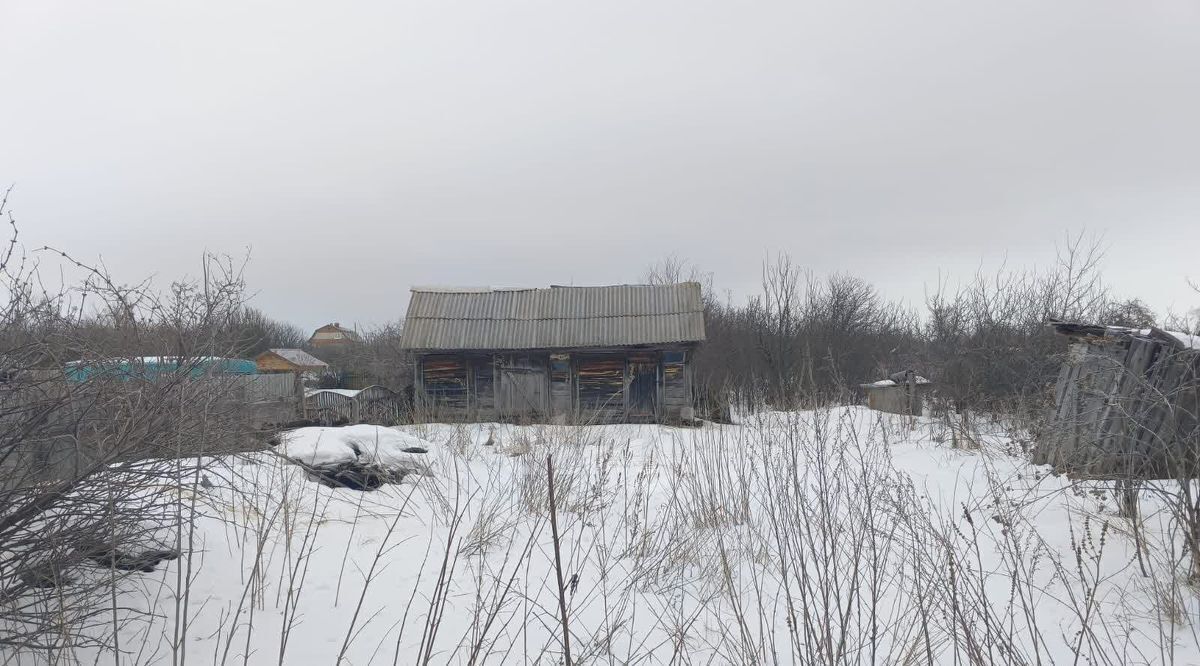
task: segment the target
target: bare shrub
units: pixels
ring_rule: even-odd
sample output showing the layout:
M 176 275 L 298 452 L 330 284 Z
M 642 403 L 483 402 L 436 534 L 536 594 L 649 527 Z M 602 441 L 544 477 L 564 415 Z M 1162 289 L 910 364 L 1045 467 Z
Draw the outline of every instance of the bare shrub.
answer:
M 171 643 L 180 653 L 187 648 L 190 605 L 186 583 L 193 570 L 192 521 L 199 483 L 205 478 L 206 454 L 254 447 L 252 428 L 232 389 L 215 370 L 230 351 L 227 332 L 244 311 L 241 270 L 230 261 L 206 256 L 201 280 L 175 283 L 161 295 L 148 284 L 121 286 L 102 268 L 85 266 L 59 251 L 43 250 L 84 275 L 80 281 L 51 292 L 30 257 L 22 252 L 12 223 L 12 240 L 0 262 L 0 282 L 7 299 L 0 311 L 0 357 L 4 363 L 0 387 L 0 647 L 20 654 L 39 653 L 55 661 L 86 645 L 121 652 L 120 638 L 147 620 L 147 612 L 119 605 L 114 594 L 130 571 L 148 571 L 176 557 L 180 584 L 174 602 L 181 619 L 172 632 Z

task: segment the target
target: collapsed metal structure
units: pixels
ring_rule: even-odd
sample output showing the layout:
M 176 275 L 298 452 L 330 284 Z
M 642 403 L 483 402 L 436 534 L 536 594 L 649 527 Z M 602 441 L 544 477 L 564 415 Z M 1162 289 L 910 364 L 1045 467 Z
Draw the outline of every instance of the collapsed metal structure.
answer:
M 1200 477 L 1200 337 L 1156 328 L 1140 329 L 1061 322 L 1051 323 L 1056 332 L 1072 340 L 1055 388 L 1055 409 L 1050 427 L 1034 448 L 1032 460 L 1078 477 L 1142 479 Z

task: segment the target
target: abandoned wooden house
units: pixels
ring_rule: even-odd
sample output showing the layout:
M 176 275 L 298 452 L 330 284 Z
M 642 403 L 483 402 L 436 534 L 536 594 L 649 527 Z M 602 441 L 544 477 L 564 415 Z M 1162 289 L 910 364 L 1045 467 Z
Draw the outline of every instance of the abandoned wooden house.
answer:
M 601 422 L 677 422 L 692 419 L 692 358 L 697 345 L 706 339 L 700 285 L 691 282 L 667 285 L 630 285 L 509 290 L 493 289 L 413 289 L 404 330 L 404 346 L 415 353 L 415 404 L 431 418 L 446 420 L 477 420 Z
M 1083 478 L 1124 478 L 1139 479 L 1200 477 L 1200 337 L 1156 329 L 1135 329 L 1054 322 L 1052 327 L 1071 342 L 1056 385 L 1055 407 L 1050 427 L 1034 446 L 1033 461 Z

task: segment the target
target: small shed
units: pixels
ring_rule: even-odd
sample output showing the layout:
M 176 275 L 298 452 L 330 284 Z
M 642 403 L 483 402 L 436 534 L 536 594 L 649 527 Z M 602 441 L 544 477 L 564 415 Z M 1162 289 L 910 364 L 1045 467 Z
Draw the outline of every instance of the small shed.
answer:
M 934 385 L 931 381 L 909 370 L 891 374 L 888 378 L 871 383 L 859 385 L 866 393 L 867 405 L 870 409 L 884 412 L 907 415 L 921 415 L 928 395 Z
M 328 370 L 328 364 L 303 350 L 286 348 L 272 348 L 260 354 L 254 359 L 259 373 L 274 373 L 291 372 L 300 375 L 308 374 L 313 375 L 319 375 Z
M 1033 461 L 1082 478 L 1125 478 L 1140 479 L 1200 477 L 1200 336 L 1154 328 L 1140 329 L 1052 321 L 1054 331 L 1071 341 L 1055 387 L 1055 404 L 1050 424 L 1033 449 Z
M 413 288 L 407 315 L 402 346 L 413 351 L 415 364 L 414 400 L 428 418 L 447 420 L 569 421 L 574 423 L 681 421 L 692 419 L 692 361 L 696 348 L 705 338 L 703 306 L 698 282 L 663 285 L 622 285 L 595 287 L 553 287 L 546 289 L 455 289 Z
M 309 345 L 315 348 L 325 347 L 340 346 L 357 343 L 361 341 L 360 335 L 352 329 L 344 327 L 337 321 L 317 328 L 309 339 Z

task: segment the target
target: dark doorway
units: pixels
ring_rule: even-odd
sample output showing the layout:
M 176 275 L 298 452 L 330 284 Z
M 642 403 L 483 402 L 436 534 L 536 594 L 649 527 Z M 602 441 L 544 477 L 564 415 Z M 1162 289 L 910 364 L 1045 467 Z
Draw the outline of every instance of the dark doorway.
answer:
M 636 419 L 655 419 L 657 410 L 658 362 L 650 357 L 635 357 L 631 356 L 629 360 L 629 417 Z

